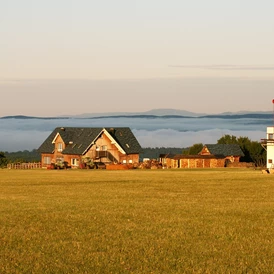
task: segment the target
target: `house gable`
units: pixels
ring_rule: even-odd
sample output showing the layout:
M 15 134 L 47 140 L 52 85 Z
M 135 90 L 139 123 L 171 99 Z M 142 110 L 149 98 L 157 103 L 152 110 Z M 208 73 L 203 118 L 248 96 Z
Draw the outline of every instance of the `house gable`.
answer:
M 52 142 L 54 144 L 59 136 L 60 136 L 60 133 L 58 131 Z
M 115 146 L 120 153 L 125 154 L 127 153 L 123 150 L 123 149 L 110 133 L 104 128 L 102 130 L 92 142 L 86 149 L 83 153 L 84 154 L 95 144 L 98 139 L 99 138 L 104 134 L 109 140 L 111 144 Z
M 64 141 L 59 133 L 58 132 L 52 142 L 54 145 L 54 151 L 58 152 L 60 152 L 58 153 L 63 152 L 64 148 L 65 150 L 66 145 Z
M 211 154 L 207 146 L 204 146 L 199 154 L 202 155 L 211 155 Z

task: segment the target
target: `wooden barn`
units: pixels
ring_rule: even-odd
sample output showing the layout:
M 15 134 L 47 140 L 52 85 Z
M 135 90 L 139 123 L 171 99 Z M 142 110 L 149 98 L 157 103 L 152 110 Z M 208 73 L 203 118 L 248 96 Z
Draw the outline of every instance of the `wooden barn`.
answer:
M 240 162 L 240 158 L 244 156 L 244 154 L 243 152 L 238 144 L 205 144 L 203 148 L 199 154 L 202 155 L 207 155 L 224 156 L 226 161 L 229 162 L 233 163 L 236 162 Z
M 221 144 L 206 144 L 203 148 L 201 152 L 197 155 L 187 155 L 179 154 L 175 155 L 169 154 L 160 154 L 160 161 L 164 167 L 169 168 L 213 168 L 224 167 L 228 165 L 228 163 L 240 162 L 240 157 L 244 156 L 244 155 L 239 145 L 229 144 L 219 145 Z
M 108 128 L 89 128 L 59 127 L 55 129 L 41 145 L 38 150 L 41 154 L 41 162 L 43 168 L 48 168 L 57 162 L 66 163 L 69 167 L 78 168 L 85 164 L 87 159 L 93 163 L 116 164 L 130 164 L 139 163 L 139 155 L 141 151 L 141 147 L 133 133 L 128 127 Z
M 166 155 L 168 156 L 161 155 L 160 157 L 160 161 L 164 167 L 169 168 L 209 168 L 224 167 L 225 165 L 225 161 L 226 161 L 224 156 L 206 155 L 188 155 L 179 154 L 175 155 Z

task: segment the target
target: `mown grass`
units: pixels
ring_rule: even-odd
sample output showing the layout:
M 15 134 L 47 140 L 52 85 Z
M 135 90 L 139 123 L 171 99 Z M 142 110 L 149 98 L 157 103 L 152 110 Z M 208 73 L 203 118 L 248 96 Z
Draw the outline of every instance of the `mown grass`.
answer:
M 208 170 L 139 170 L 119 171 L 97 170 L 0 170 L 0 273 L 274 273 L 274 175 L 263 174 L 259 171 L 246 169 L 210 169 Z

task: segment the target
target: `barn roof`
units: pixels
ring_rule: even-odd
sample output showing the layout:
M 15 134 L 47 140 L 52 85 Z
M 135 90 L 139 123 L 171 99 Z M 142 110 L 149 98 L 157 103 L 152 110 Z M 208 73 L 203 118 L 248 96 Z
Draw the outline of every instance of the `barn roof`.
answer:
M 210 154 L 215 155 L 234 156 L 244 156 L 244 154 L 239 145 L 237 144 L 205 144 L 204 147 L 207 147 L 208 151 L 209 149 Z
M 132 132 L 130 128 L 126 127 L 110 128 L 87 128 L 65 127 L 67 128 L 60 127 L 56 127 L 53 131 L 41 145 L 37 150 L 41 153 L 53 153 L 55 147 L 54 140 L 59 134 L 66 145 L 66 148 L 61 152 L 64 154 L 69 154 L 80 155 L 84 154 L 86 150 L 90 148 L 101 134 L 105 131 L 117 144 L 120 147 L 128 154 L 139 153 L 141 152 L 141 147 L 136 138 Z

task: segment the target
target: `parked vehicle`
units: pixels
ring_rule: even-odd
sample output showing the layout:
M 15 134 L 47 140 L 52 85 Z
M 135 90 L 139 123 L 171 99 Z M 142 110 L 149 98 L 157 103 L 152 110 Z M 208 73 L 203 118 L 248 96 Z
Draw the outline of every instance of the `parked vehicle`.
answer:
M 54 169 L 65 169 L 69 168 L 68 162 L 60 160 L 57 160 L 56 163 L 52 163 L 51 165 L 53 170 Z
M 95 169 L 96 167 L 94 162 L 92 158 L 85 156 L 87 157 L 83 157 L 82 159 L 83 165 L 84 168 L 89 169 Z

